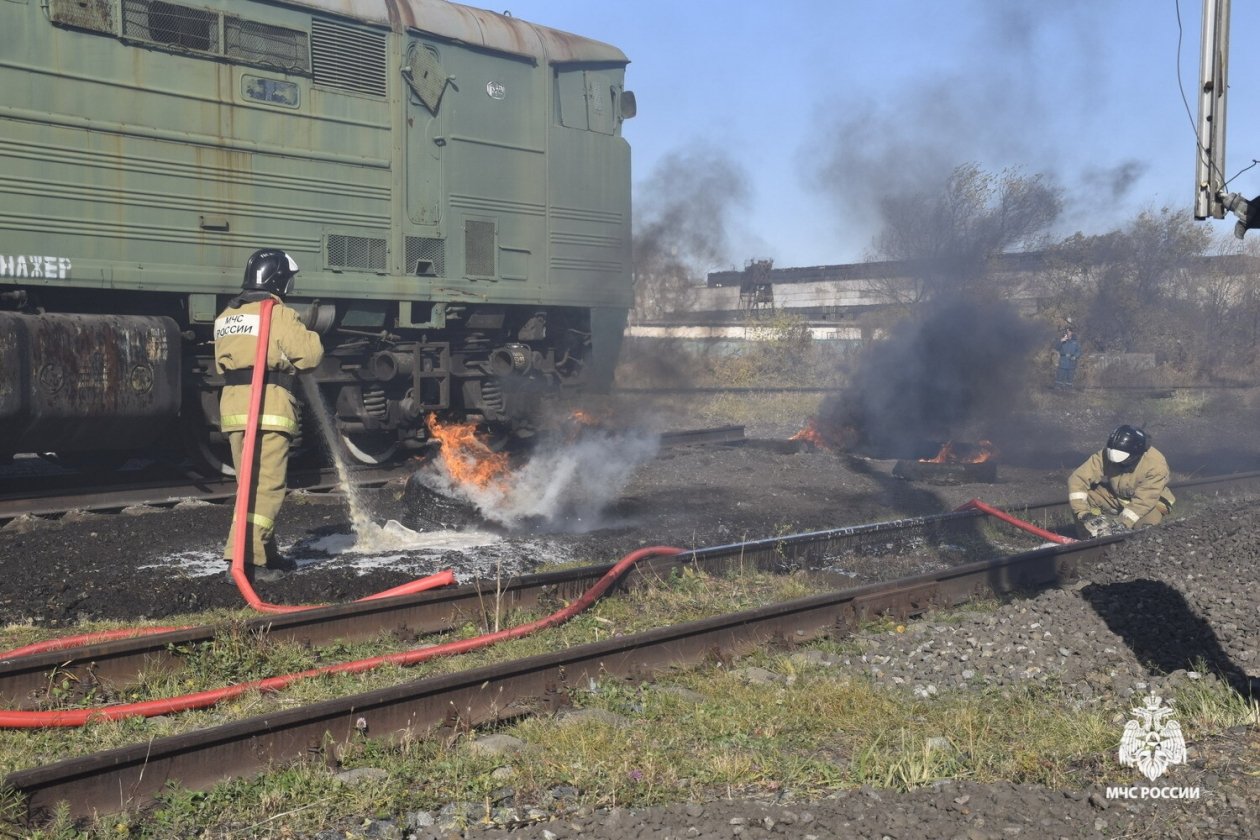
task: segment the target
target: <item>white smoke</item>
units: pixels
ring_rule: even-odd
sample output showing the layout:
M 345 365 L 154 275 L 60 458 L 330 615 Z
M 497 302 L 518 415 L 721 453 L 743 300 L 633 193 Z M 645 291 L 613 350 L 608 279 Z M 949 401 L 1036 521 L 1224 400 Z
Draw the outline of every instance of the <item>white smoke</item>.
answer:
M 617 499 L 638 466 L 655 457 L 659 449 L 659 435 L 636 431 L 618 432 L 590 430 L 577 441 L 543 444 L 522 467 L 512 472 L 506 481 L 481 487 L 455 482 L 440 458 L 415 477 L 428 488 L 444 495 L 465 500 L 474 505 L 486 519 L 512 529 L 528 526 L 572 532 L 585 532 L 604 526 L 604 510 Z

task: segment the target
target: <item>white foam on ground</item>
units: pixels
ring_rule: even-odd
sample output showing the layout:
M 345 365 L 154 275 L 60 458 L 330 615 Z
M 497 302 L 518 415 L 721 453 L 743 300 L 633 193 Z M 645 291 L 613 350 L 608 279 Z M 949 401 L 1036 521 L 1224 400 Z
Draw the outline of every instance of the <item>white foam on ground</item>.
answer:
M 379 553 L 384 551 L 415 550 L 431 552 L 457 550 L 478 547 L 498 542 L 500 538 L 493 534 L 476 531 L 415 531 L 392 519 L 381 526 L 371 524 L 355 534 L 334 534 L 308 544 L 308 549 L 334 555 L 353 552 L 363 554 Z
M 213 551 L 187 551 L 164 556 L 158 562 L 139 566 L 140 570 L 152 569 L 169 570 L 171 566 L 177 566 L 186 574 L 191 577 L 203 577 L 223 574 L 227 568 L 227 564 L 222 558 L 221 550 Z
M 330 534 L 313 540 L 280 547 L 283 552 L 294 560 L 299 569 L 322 564 L 334 564 L 340 568 L 350 568 L 363 572 L 378 569 L 431 565 L 434 558 L 453 552 L 475 551 L 501 542 L 501 536 L 481 531 L 415 531 L 394 520 L 389 520 L 382 526 L 373 525 L 366 535 L 347 533 Z M 219 550 L 213 551 L 188 551 L 167 555 L 159 561 L 139 568 L 144 569 L 168 569 L 174 564 L 190 577 L 201 577 L 224 574 L 226 567 Z M 503 563 L 492 558 L 478 558 L 467 565 L 477 573 L 492 572 Z
M 501 541 L 499 535 L 478 531 L 415 531 L 394 520 L 389 520 L 384 526 L 374 527 L 365 534 L 341 533 L 327 535 L 302 545 L 302 552 L 322 554 L 324 558 L 305 560 L 294 557 L 299 567 L 335 558 L 339 567 L 347 566 L 362 571 L 385 567 L 395 567 L 453 552 L 465 552 L 493 545 Z

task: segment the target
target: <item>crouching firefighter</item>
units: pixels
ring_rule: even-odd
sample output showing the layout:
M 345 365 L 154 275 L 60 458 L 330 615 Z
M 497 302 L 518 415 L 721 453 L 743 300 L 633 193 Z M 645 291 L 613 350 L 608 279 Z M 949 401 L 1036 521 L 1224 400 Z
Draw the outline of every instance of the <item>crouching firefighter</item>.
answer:
M 274 544 L 275 521 L 284 500 L 290 442 L 298 430 L 297 398 L 294 393 L 297 372 L 316 368 L 324 355 L 319 335 L 304 326 L 295 310 L 282 304 L 292 290 L 298 265 L 284 250 L 262 248 L 247 260 L 241 292 L 215 320 L 215 371 L 225 378 L 220 400 L 220 427 L 229 438 L 234 464 L 240 477 L 254 366 L 262 363 L 266 367 L 247 520 L 245 570 L 250 579 L 275 579 L 279 572 L 291 570 L 294 564 L 281 557 Z M 263 305 L 265 300 L 273 300 L 266 359 L 256 358 Z M 225 561 L 233 560 L 233 538 L 240 523 L 234 521 L 225 550 Z
M 1103 449 L 1091 455 L 1068 479 L 1069 503 L 1081 537 L 1104 536 L 1158 524 L 1172 512 L 1176 499 L 1168 486 L 1170 475 L 1165 456 L 1151 445 L 1150 438 L 1142 429 L 1122 424 L 1112 432 Z

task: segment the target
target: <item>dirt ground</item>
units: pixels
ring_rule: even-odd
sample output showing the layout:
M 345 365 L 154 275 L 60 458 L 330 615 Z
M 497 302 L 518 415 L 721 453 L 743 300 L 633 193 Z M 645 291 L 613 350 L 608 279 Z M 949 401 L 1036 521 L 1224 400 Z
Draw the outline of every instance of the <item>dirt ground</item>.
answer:
M 280 516 L 279 545 L 300 567 L 278 582 L 257 584 L 264 599 L 282 603 L 328 603 L 353 599 L 449 567 L 461 578 L 507 576 L 553 563 L 606 563 L 647 544 L 693 547 L 948 511 L 974 497 L 1000 506 L 1063 499 L 1067 474 L 1123 422 L 1143 425 L 1170 462 L 1176 480 L 1260 468 L 1255 392 L 1188 392 L 1138 399 L 1115 393 L 1045 392 L 989 435 L 1001 452 L 996 482 L 938 486 L 893 477 L 894 460 L 794 446 L 786 441 L 810 418 L 809 400 L 773 394 L 732 399 L 622 396 L 591 403 L 589 409 L 615 419 L 617 430 L 547 451 L 514 473 L 514 492 L 454 500 L 431 490 L 442 484 L 429 473 L 363 495 L 374 524 L 394 520 L 421 533 L 415 545 L 365 550 L 354 542 L 346 498 L 340 495 L 291 495 Z M 736 800 L 684 803 L 636 812 L 616 810 L 563 816 L 508 831 L 451 829 L 443 810 L 378 819 L 355 816 L 316 835 L 321 840 L 358 836 L 405 837 L 662 837 L 799 836 L 804 837 L 1239 836 L 1260 817 L 1260 790 L 1248 780 L 1257 740 L 1250 729 L 1196 745 L 1188 772 L 1210 792 L 1208 801 L 1151 810 L 1144 804 L 1110 803 L 1100 795 L 1028 785 L 946 782 L 905 793 L 861 788 L 812 802 Z M 213 608 L 244 606 L 220 558 L 232 510 L 224 505 L 182 504 L 169 509 L 10 522 L 0 533 L 0 622 L 68 627 L 86 619 L 157 619 Z M 1054 671 L 1063 663 L 1102 663 L 1079 681 L 1084 686 L 1106 664 L 1134 691 L 1147 672 L 1122 640 L 1103 645 L 1113 631 L 1126 640 L 1134 628 L 1094 626 L 1109 598 L 1128 605 L 1127 589 L 1168 572 L 1181 581 L 1190 610 L 1241 630 L 1221 638 L 1227 660 L 1248 663 L 1254 655 L 1253 516 L 1245 509 L 1221 510 L 1229 528 L 1188 518 L 1124 543 L 1123 552 L 1107 559 L 1110 571 L 1079 591 L 1053 590 L 1030 604 L 1008 604 L 1012 628 L 1053 626 L 1072 641 L 1073 656 L 1063 660 L 1052 646 L 1044 662 L 1014 643 L 987 680 Z M 655 448 L 650 432 L 727 424 L 745 424 L 748 440 L 744 445 Z M 1227 531 L 1232 542 L 1185 574 L 1175 553 L 1180 528 L 1202 547 Z M 890 680 L 907 652 L 872 637 Z M 929 625 L 915 632 L 953 634 L 959 627 Z M 970 679 L 947 668 L 936 679 Z M 901 676 L 913 682 L 923 669 L 918 665 Z M 1148 609 L 1135 620 L 1149 631 Z
M 278 544 L 300 567 L 280 582 L 257 584 L 263 598 L 282 603 L 330 603 L 360 597 L 448 567 L 461 578 L 512 574 L 555 563 L 606 563 L 649 543 L 696 547 L 951 510 L 972 497 L 1000 505 L 1062 498 L 1067 474 L 1121 422 L 1142 423 L 1168 458 L 1176 479 L 1260 468 L 1260 450 L 1250 392 L 1232 392 L 1134 403 L 1111 394 L 1043 393 L 1038 404 L 992 436 L 1001 453 L 996 483 L 936 485 L 893 478 L 894 460 L 791 446 L 786 440 L 808 420 L 809 407 L 789 407 L 775 394 L 745 397 L 724 414 L 700 400 L 615 396 L 587 406 L 620 424 L 583 458 L 569 458 L 579 447 L 564 446 L 522 471 L 517 497 L 480 498 L 482 508 L 429 491 L 417 481 L 366 492 L 362 502 L 377 525 L 393 520 L 421 533 L 410 546 L 365 552 L 354 544 L 346 502 L 342 495 L 291 494 L 279 518 Z M 0 622 L 66 626 L 88 619 L 154 619 L 188 612 L 244 605 L 219 558 L 232 511 L 227 506 L 184 503 L 172 509 L 140 509 L 118 514 L 79 514 L 56 520 L 18 520 L 0 530 Z M 654 449 L 645 430 L 698 428 L 732 422 L 745 424 L 748 443 Z

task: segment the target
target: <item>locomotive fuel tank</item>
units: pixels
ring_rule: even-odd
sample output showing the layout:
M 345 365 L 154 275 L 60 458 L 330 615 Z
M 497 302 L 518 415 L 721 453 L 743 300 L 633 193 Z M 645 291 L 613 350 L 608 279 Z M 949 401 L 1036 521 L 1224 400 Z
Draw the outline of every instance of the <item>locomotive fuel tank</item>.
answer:
M 181 396 L 179 327 L 170 317 L 61 314 L 34 315 L 0 311 L 0 444 L 7 452 L 38 451 L 72 452 L 99 449 L 106 440 L 110 449 L 141 448 L 151 443 L 178 414 Z

